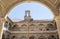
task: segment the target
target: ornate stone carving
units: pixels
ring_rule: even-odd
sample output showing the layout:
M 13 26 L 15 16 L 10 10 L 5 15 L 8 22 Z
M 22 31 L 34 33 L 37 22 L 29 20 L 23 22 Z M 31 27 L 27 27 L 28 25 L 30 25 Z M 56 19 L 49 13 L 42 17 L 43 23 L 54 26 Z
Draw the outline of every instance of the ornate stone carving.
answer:
M 16 4 L 21 3 L 22 1 L 28 1 L 28 0 L 2 0 L 0 1 L 0 5 L 2 5 L 2 7 L 5 7 L 1 9 L 6 11 L 6 12 L 3 11 L 2 15 L 4 15 L 5 16 L 9 10 L 14 6 L 15 6 Z M 38 1 L 39 3 L 42 2 L 43 4 L 46 4 L 52 10 L 55 16 L 57 16 L 56 13 L 58 13 L 57 9 L 56 9 L 56 6 L 53 5 L 56 4 L 57 0 L 31 0 L 31 1 L 36 1 L 36 2 Z M 1 30 L 3 22 L 2 21 L 4 21 L 5 19 L 0 19 L 1 22 L 1 27 L 0 27 L 0 30 Z M 52 34 L 52 33 L 49 32 L 48 35 L 45 33 L 45 31 L 44 31 L 44 34 L 48 37 L 48 35 Z M 42 34 L 40 32 L 39 35 L 38 34 L 36 35 L 35 33 L 34 36 L 38 37 L 38 36 Z M 51 36 L 51 38 L 48 39 L 52 39 L 53 38 L 53 39 L 58 39 L 53 37 L 55 37 L 55 35 L 54 36 Z M 57 7 L 60 13 L 60 4 L 59 7 Z M 54 33 L 56 34 L 55 32 L 53 32 L 53 35 Z M 20 33 L 19 34 L 20 37 L 22 34 L 20 35 Z M 32 35 L 28 33 L 29 35 Z M 59 33 L 59 36 L 60 36 L 60 33 Z M 22 39 L 25 39 L 25 38 L 22 38 Z M 60 22 L 58 24 L 59 25 Z M 0 17 L 1 17 L 1 14 Z M 1 31 L 0 31 L 1 34 Z M 1 2 L 2 1 L 2 3 Z M 12 33 L 11 34 L 12 35 Z M 26 35 L 28 35 L 26 34 Z M 58 37 L 56 36 L 56 37 Z M 13 38 L 14 39 L 14 37 Z M 4 5 L 3 4 L 4 4 Z M 0 11 L 1 11 L 1 10 Z M 58 14 L 59 15 L 59 14 Z M 51 26 L 50 26 L 51 27 Z M 15 27 L 14 28 L 15 28 Z M 24 30 L 25 30 L 25 29 Z M 50 33 L 50 34 L 49 33 Z M 24 34 L 25 35 L 25 34 Z M 27 36 L 28 37 L 28 36 Z M 34 38 L 33 39 L 34 39 Z
M 10 39 L 17 39 L 16 36 L 12 36 L 12 38 Z
M 52 24 L 47 24 L 47 30 L 56 30 L 56 26 Z
M 35 37 L 34 36 L 30 36 L 29 39 L 35 39 Z
M 26 36 L 22 36 L 22 37 L 19 38 L 21 39 L 27 39 L 27 37 Z
M 47 38 L 49 39 L 58 39 L 53 35 L 52 35 Z
M 45 36 L 41 35 L 38 39 L 47 39 Z

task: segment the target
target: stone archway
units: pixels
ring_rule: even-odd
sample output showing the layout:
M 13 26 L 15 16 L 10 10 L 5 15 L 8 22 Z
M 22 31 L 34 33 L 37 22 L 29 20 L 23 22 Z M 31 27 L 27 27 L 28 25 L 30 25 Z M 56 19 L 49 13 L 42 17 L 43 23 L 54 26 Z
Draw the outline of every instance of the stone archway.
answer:
M 44 2 L 43 1 L 31 1 L 31 2 L 37 2 L 37 3 L 41 3 L 49 7 L 55 16 L 59 14 L 58 11 L 56 10 L 56 7 L 53 6 L 53 5 L 46 1 L 47 3 Z M 8 10 L 5 12 L 8 13 L 11 9 L 20 3 L 21 4 L 24 3 L 24 1 L 21 2 L 19 2 L 15 4 L 12 4 L 10 7 L 8 7 Z M 29 2 L 27 1 L 27 2 Z M 48 3 L 48 4 L 47 4 Z M 56 11 L 55 11 L 56 10 Z
M 2 38 L 3 39 L 5 39 L 5 35 L 3 33 Z
M 19 3 L 21 4 L 21 3 L 24 3 L 24 2 L 38 2 L 38 3 L 41 3 L 49 7 L 55 16 L 59 14 L 58 11 L 57 11 L 56 6 L 49 1 L 46 0 L 19 0 L 18 1 L 17 0 L 13 2 L 13 1 L 10 1 L 10 2 L 9 1 L 4 1 L 8 3 L 8 6 L 5 4 L 6 6 L 4 6 L 4 3 L 2 3 L 3 1 L 1 1 L 1 5 L 3 5 L 4 8 L 3 8 L 5 10 L 3 13 L 4 13 L 4 16 L 3 17 L 5 17 L 6 14 L 8 14 L 8 13 L 13 7 L 19 4 Z M 10 5 L 9 3 L 11 3 Z M 6 8 L 5 7 L 6 7 Z
M 19 38 L 21 39 L 27 39 L 27 37 L 23 36 L 21 37 Z
M 29 39 L 36 39 L 34 38 L 36 37 L 33 36 L 29 37 Z
M 37 38 L 39 39 L 48 39 L 44 36 L 40 36 L 40 37 Z
M 52 35 L 47 38 L 49 39 L 55 39 L 57 38 L 53 35 Z
M 54 15 L 55 15 L 56 19 L 53 20 L 57 20 L 58 25 L 57 23 L 58 27 L 59 25 L 60 23 L 60 19 L 58 19 L 60 16 L 58 11 L 56 7 L 53 3 L 48 0 L 7 0 L 9 1 L 5 0 L 1 0 L 0 2 L 0 6 L 3 8 L 0 9 L 0 13 L 2 13 L 2 18 L 0 18 L 0 23 L 2 23 L 6 20 L 5 19 L 4 16 L 5 18 L 6 14 L 8 14 L 8 12 L 15 6 L 19 4 L 17 3 L 24 3 L 24 1 L 31 2 L 39 2 L 40 4 L 40 2 L 44 4 L 50 8 Z M 1 38 L 1 34 L 2 30 L 1 32 L 2 28 L 2 24 L 0 25 L 1 26 L 0 29 L 0 36 Z M 55 4 L 58 5 L 60 3 Z M 58 28 L 58 32 L 60 29 Z M 57 19 L 57 17 L 58 17 L 58 18 Z

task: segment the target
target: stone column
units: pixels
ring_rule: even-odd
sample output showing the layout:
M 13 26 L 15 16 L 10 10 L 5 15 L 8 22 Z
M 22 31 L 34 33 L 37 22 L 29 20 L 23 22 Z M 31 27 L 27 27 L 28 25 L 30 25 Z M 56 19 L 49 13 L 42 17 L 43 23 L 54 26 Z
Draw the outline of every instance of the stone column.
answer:
M 5 19 L 4 18 L 0 18 L 0 39 L 2 39 L 2 38 L 3 28 L 2 30 L 3 26 L 3 23 Z
M 57 24 L 57 29 L 59 37 L 59 39 L 60 39 L 60 15 L 58 16 L 56 16 L 55 20 Z

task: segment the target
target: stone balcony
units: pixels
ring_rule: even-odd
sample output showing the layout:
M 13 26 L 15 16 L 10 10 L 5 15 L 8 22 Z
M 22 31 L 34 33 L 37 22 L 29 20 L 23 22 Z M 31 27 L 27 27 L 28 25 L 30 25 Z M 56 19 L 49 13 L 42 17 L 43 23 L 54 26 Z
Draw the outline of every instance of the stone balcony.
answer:
M 54 31 L 8 31 L 11 33 L 54 33 L 58 31 L 56 30 Z

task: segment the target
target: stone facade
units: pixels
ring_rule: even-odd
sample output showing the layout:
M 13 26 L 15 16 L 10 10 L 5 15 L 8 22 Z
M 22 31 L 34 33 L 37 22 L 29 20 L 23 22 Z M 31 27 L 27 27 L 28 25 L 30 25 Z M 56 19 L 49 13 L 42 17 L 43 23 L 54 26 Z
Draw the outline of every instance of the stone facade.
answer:
M 6 19 L 4 18 L 9 11 L 16 5 L 18 5 L 19 2 L 20 4 L 26 2 L 24 1 L 31 2 L 35 2 L 42 3 L 49 7 L 53 13 L 55 17 L 54 20 L 55 23 L 56 21 L 57 28 L 57 32 L 59 35 L 59 39 L 60 39 L 60 0 L 0 0 L 0 15 L 1 13 L 0 21 L 1 25 L 0 23 L 0 39 L 1 39 L 3 30 L 2 28 L 4 27 L 2 26 L 4 21 L 5 23 Z M 13 23 L 12 21 L 11 25 Z M 29 34 L 26 35 L 29 36 Z M 27 21 L 26 23 L 28 23 Z M 38 36 L 37 34 L 36 36 Z M 35 21 L 34 20 L 34 22 L 35 22 Z M 33 22 L 32 21 L 32 23 L 33 23 Z M 37 23 L 38 23 L 38 22 L 37 21 Z M 44 23 L 44 22 L 43 21 L 43 23 Z M 10 32 L 10 34 L 11 34 L 11 33 Z M 3 34 L 3 36 L 4 36 L 4 35 Z M 24 36 L 23 35 L 23 37 L 24 37 Z
M 7 29 L 7 30 L 3 32 L 3 34 L 2 39 L 59 39 L 59 36 L 57 28 L 56 21 L 55 20 L 51 21 L 37 20 L 32 19 L 30 15 L 30 11 L 26 11 L 25 13 L 24 20 L 18 22 L 14 22 L 11 24 L 12 21 L 10 19 L 6 20 L 5 25 L 4 26 L 9 29 Z

